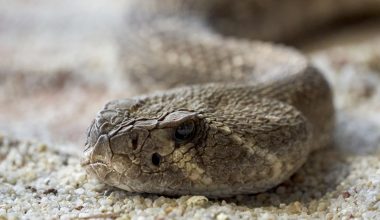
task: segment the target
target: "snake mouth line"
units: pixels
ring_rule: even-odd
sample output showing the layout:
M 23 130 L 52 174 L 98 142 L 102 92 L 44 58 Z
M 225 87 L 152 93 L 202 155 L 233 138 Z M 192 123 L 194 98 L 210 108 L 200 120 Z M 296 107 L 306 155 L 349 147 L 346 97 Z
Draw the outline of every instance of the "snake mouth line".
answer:
M 80 165 L 83 167 L 90 165 L 91 161 L 90 160 L 90 156 L 91 152 L 89 152 L 89 151 L 91 147 L 90 145 L 85 145 L 84 156 L 85 157 L 82 157 L 80 161 Z
M 80 161 L 80 165 L 84 167 L 91 165 L 90 164 L 90 160 L 88 159 L 83 159 Z
M 80 165 L 84 167 L 92 167 L 90 166 L 96 164 L 107 165 L 107 164 L 102 161 L 91 161 L 91 159 L 85 158 L 80 161 Z

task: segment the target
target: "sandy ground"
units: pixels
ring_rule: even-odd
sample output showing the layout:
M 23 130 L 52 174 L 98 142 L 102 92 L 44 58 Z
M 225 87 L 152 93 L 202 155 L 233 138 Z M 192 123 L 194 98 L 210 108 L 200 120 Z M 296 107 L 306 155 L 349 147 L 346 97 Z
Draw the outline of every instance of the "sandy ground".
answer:
M 268 192 L 225 199 L 211 200 L 201 196 L 185 196 L 177 198 L 132 194 L 106 186 L 87 176 L 79 164 L 86 129 L 93 117 L 107 100 L 129 97 L 137 93 L 123 74 L 118 59 L 118 48 L 112 33 L 120 27 L 126 2 L 119 0 L 110 2 L 84 0 L 80 1 L 16 1 L 0 2 L 0 134 L 0 219 L 62 218 L 67 219 L 77 218 L 174 219 L 182 218 L 215 219 L 249 219 L 253 218 L 272 219 L 278 218 L 371 219 L 380 219 L 380 26 L 378 21 L 329 34 L 303 47 L 309 54 L 312 61 L 323 71 L 333 87 L 338 118 L 334 146 L 313 154 L 303 168 L 286 182 Z

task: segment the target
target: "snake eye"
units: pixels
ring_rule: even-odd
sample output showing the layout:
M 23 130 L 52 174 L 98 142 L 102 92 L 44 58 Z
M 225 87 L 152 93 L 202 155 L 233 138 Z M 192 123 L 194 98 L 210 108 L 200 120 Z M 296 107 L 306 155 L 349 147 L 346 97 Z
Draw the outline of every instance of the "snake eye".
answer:
M 152 163 L 153 165 L 158 166 L 160 165 L 161 159 L 161 155 L 157 153 L 153 153 L 155 154 L 152 154 L 152 159 L 151 157 Z
M 195 125 L 193 121 L 188 121 L 183 123 L 179 126 L 178 126 L 176 130 L 175 129 L 174 137 L 176 141 L 181 143 L 182 142 L 186 141 L 193 137 L 193 136 L 195 129 Z

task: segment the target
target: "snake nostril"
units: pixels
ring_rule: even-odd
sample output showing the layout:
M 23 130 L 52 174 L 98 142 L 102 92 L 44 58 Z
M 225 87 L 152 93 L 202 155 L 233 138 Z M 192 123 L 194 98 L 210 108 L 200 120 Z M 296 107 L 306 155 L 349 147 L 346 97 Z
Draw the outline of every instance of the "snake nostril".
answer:
M 133 137 L 132 140 L 132 150 L 136 150 L 138 145 L 138 137 Z

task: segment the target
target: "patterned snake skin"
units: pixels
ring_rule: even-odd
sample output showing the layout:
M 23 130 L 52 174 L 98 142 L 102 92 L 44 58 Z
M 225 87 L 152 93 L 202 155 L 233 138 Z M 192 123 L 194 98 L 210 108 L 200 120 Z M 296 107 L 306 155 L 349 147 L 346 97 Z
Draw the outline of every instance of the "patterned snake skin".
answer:
M 125 72 L 136 87 L 144 91 L 163 90 L 154 94 L 109 102 L 98 114 L 88 130 L 85 154 L 82 164 L 88 172 L 107 184 L 129 191 L 173 195 L 195 194 L 218 197 L 261 192 L 277 185 L 288 178 L 303 165 L 311 151 L 324 147 L 330 143 L 334 126 L 334 110 L 332 93 L 327 82 L 319 71 L 311 65 L 305 56 L 293 49 L 275 44 L 255 41 L 251 38 L 278 41 L 287 40 L 341 18 L 365 14 L 380 9 L 380 1 L 367 0 L 363 1 L 296 0 L 278 1 L 245 0 L 236 2 L 224 0 L 195 1 L 173 0 L 131 1 L 127 15 L 127 23 L 120 32 L 121 40 L 120 50 Z

